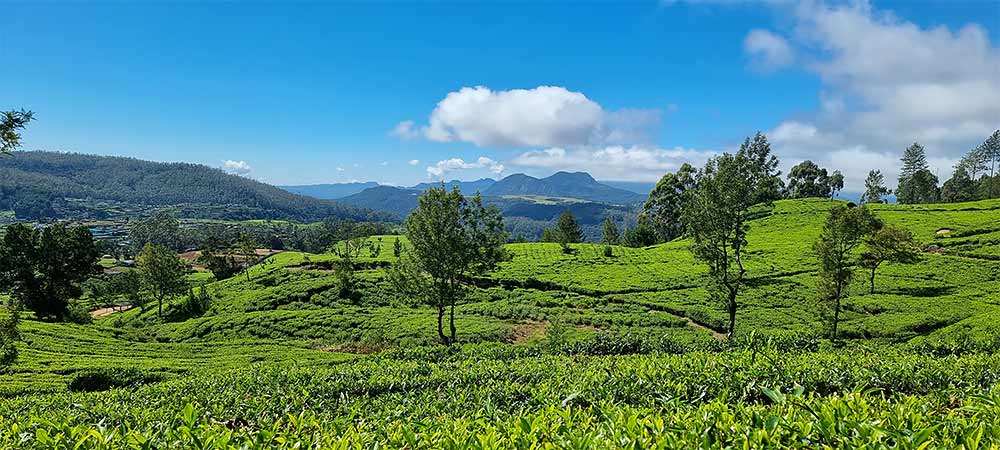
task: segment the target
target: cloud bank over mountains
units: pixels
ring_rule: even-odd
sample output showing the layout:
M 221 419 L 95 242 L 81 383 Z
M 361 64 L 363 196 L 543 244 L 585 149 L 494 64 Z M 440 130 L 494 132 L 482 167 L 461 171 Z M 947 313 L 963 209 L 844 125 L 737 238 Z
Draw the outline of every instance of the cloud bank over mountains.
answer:
M 743 2 L 719 2 L 718 8 L 741 7 L 773 8 L 789 18 L 781 27 L 751 29 L 737 45 L 745 52 L 747 77 L 767 77 L 781 71 L 797 71 L 817 77 L 822 87 L 817 94 L 819 109 L 774 123 L 760 123 L 786 170 L 805 158 L 845 173 L 848 189 L 859 190 L 869 169 L 880 169 L 894 185 L 902 150 L 915 141 L 926 146 L 930 163 L 944 181 L 950 175 L 951 167 L 961 155 L 981 142 L 1000 125 L 1000 52 L 980 25 L 970 23 L 956 30 L 943 27 L 925 28 L 863 2 L 841 4 L 810 1 L 798 3 L 764 2 L 750 6 Z M 498 173 L 511 169 L 588 171 L 600 180 L 654 181 L 686 162 L 699 165 L 714 153 L 734 150 L 733 145 L 745 136 L 736 136 L 712 149 L 691 149 L 678 142 L 667 146 L 656 144 L 664 112 L 658 108 L 609 110 L 583 93 L 559 86 L 540 86 L 529 89 L 494 90 L 480 85 L 450 92 L 434 107 L 423 126 L 410 119 L 397 124 L 391 133 L 402 139 L 423 139 L 434 142 L 463 144 L 510 154 L 499 162 L 484 156 L 470 163 L 458 156 L 427 167 L 428 176 L 440 178 L 451 172 L 482 168 Z M 670 113 L 678 107 L 664 106 Z

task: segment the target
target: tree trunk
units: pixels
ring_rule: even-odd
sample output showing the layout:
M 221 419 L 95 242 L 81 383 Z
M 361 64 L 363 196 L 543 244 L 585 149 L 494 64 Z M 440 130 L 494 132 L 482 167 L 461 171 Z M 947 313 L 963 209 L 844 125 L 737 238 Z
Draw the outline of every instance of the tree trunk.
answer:
M 870 294 L 875 294 L 875 281 L 877 266 L 873 266 L 871 270 L 870 279 Z
M 158 303 L 158 317 L 161 318 L 162 318 L 162 297 L 158 297 L 157 299 Z
M 733 336 L 735 332 L 735 327 L 737 307 L 736 299 L 737 293 L 734 289 L 729 292 L 729 297 L 727 305 L 727 309 L 729 314 L 729 318 L 728 335 Z
M 444 306 L 442 304 L 438 306 L 437 325 L 437 330 L 442 343 L 445 345 L 450 345 L 448 337 L 444 334 L 443 327 Z
M 457 342 L 456 336 L 455 315 L 455 301 L 454 296 L 451 301 L 450 310 L 450 316 L 449 320 L 450 330 L 450 339 L 452 343 Z
M 838 293 L 835 303 L 835 307 L 833 320 L 832 327 L 832 340 L 835 341 L 837 340 L 838 328 L 840 308 L 840 297 Z
M 248 282 L 252 281 L 249 273 L 249 264 L 245 270 L 246 275 L 247 279 Z

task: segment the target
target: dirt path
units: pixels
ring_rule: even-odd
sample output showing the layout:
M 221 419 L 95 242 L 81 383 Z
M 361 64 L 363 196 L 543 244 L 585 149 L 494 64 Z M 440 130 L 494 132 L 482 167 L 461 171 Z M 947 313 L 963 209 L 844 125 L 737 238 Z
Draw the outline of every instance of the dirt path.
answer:
M 119 307 L 113 307 L 101 308 L 94 310 L 89 313 L 92 318 L 98 318 L 106 316 L 114 313 L 126 311 L 132 308 L 132 306 L 123 306 Z
M 699 324 L 695 322 L 688 318 L 685 318 L 689 327 L 710 332 L 713 338 L 720 341 L 728 339 L 728 337 L 725 333 L 721 333 L 717 331 Z

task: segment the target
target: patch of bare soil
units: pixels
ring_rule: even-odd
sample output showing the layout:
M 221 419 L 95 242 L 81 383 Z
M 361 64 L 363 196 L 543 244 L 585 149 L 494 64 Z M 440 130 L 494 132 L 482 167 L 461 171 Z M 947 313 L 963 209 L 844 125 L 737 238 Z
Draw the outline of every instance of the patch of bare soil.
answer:
M 125 306 L 117 306 L 104 308 L 100 308 L 92 311 L 89 313 L 92 318 L 98 318 L 106 316 L 114 313 L 123 312 L 133 308 L 130 304 Z
M 515 325 L 509 338 L 509 342 L 516 344 L 521 344 L 544 337 L 549 326 L 548 322 L 533 321 L 529 321 L 525 323 Z

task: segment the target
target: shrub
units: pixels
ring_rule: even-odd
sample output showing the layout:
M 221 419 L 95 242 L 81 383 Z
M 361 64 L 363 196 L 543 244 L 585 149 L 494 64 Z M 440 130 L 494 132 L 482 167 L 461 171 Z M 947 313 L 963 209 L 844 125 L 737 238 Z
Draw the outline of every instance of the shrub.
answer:
M 159 382 L 163 380 L 163 375 L 147 372 L 134 368 L 102 368 L 100 369 L 92 369 L 79 372 L 69 381 L 68 390 L 75 392 L 92 392 Z

